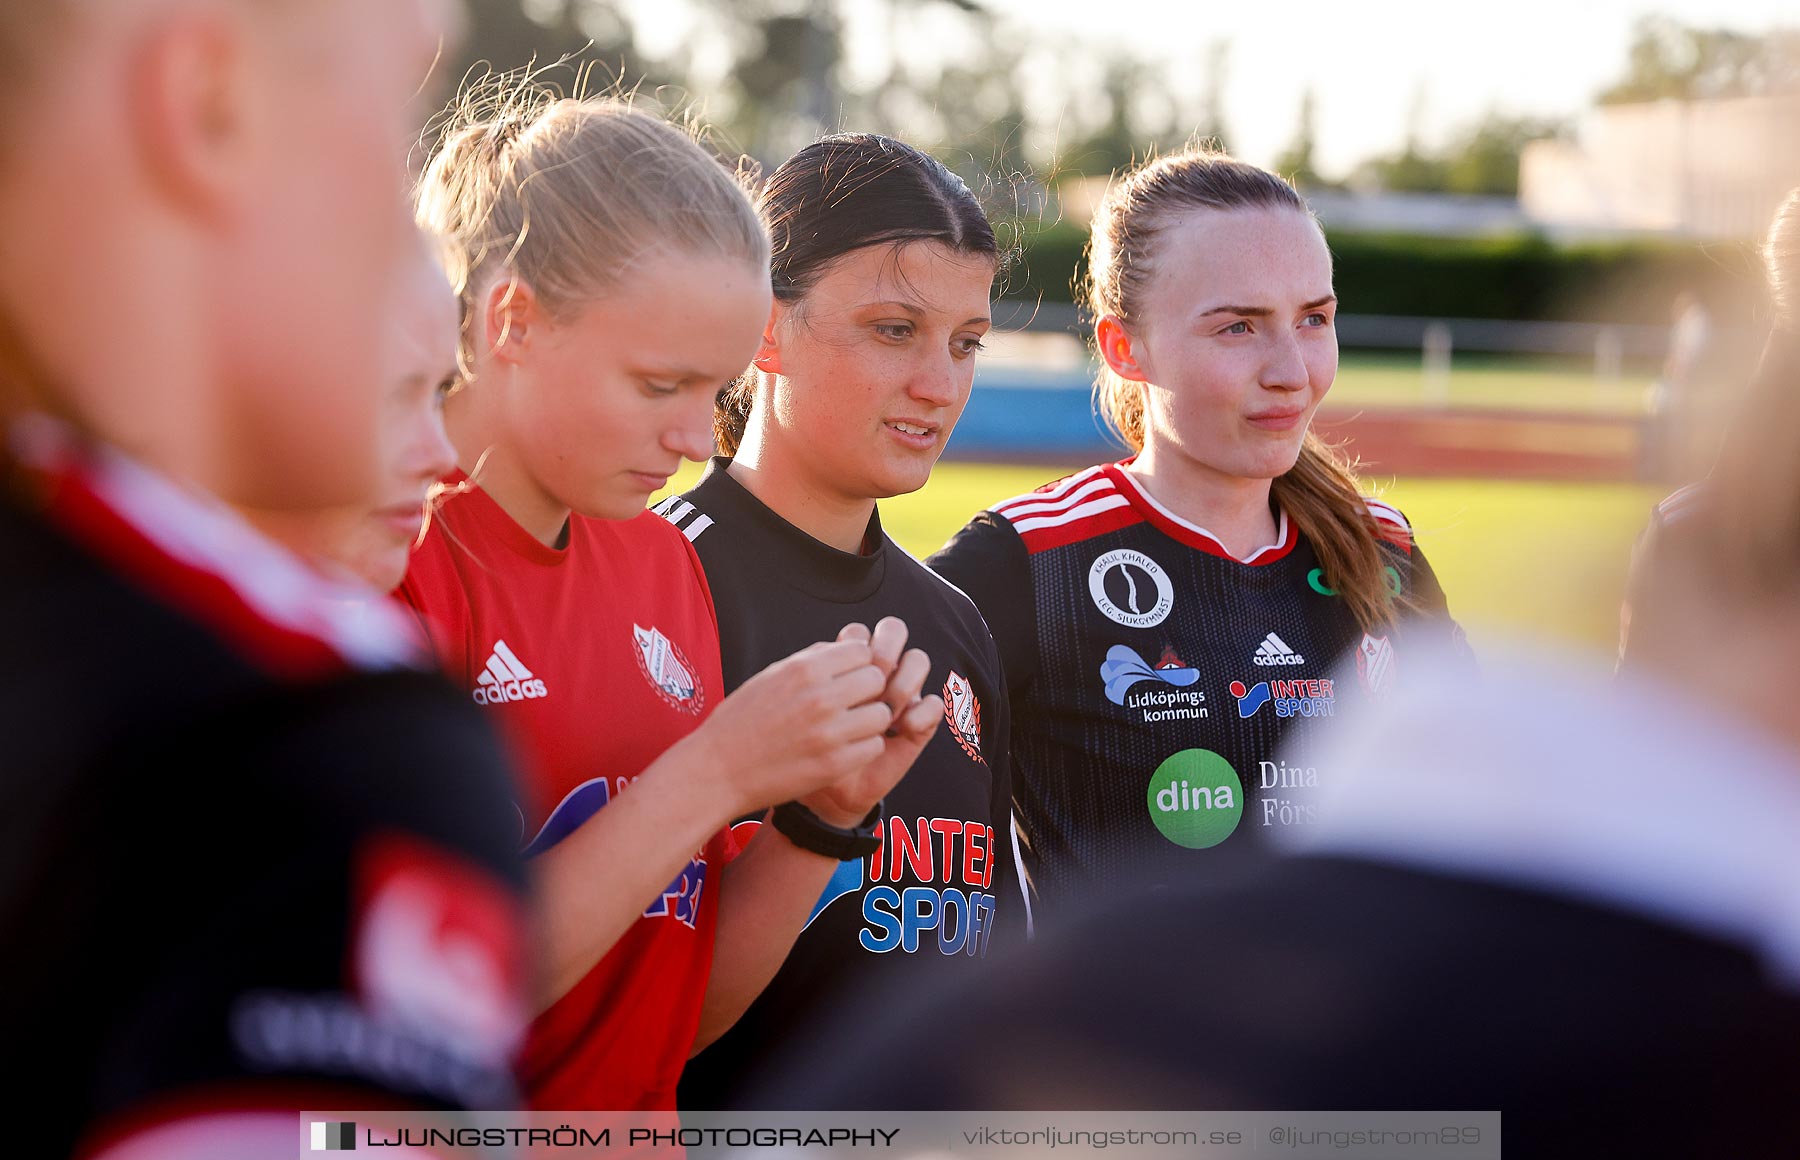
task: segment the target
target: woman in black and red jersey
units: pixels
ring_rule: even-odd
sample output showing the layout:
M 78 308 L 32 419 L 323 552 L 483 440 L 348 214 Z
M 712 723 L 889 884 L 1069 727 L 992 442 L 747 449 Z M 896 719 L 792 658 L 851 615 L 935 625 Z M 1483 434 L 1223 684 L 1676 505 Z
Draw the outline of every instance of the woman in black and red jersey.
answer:
M 1294 189 L 1279 177 L 1220 154 L 1191 151 L 1154 160 L 1118 179 L 1096 212 L 1089 255 L 1102 407 L 1135 454 L 1122 462 L 1096 466 L 980 513 L 930 563 L 974 598 L 998 640 L 1012 697 L 1016 800 L 1026 865 L 1047 911 L 1128 872 L 1180 882 L 1282 828 L 1309 824 L 1332 771 L 1307 761 L 1307 743 L 1404 672 L 1411 642 L 1421 634 L 1455 633 L 1438 584 L 1398 510 L 1362 496 L 1349 468 L 1308 428 L 1338 369 L 1331 259 L 1320 227 Z
M 55 1 L 5 7 L 0 29 L 0 420 L 6 436 L 0 518 L 0 652 L 11 678 L 0 708 L 3 741 L 0 1026 L 21 1061 L 8 1094 L 29 1111 L 8 1140 L 16 1154 L 292 1155 L 301 1107 L 498 1106 L 513 1099 L 506 1064 L 523 1025 L 522 908 L 499 746 L 465 700 L 413 666 L 426 656 L 403 613 L 367 604 L 368 590 L 328 581 L 241 519 L 234 507 L 303 515 L 369 504 L 378 497 L 377 411 L 389 283 L 417 238 L 404 210 L 405 154 L 420 121 L 411 101 L 445 34 L 436 6 L 327 0 L 298 5 L 226 0 L 120 0 L 102 5 Z
M 899 141 L 871 134 L 844 134 L 807 145 L 772 173 L 759 202 L 772 234 L 774 298 L 753 365 L 721 399 L 715 426 L 722 453 L 697 487 L 657 508 L 693 543 L 714 590 L 726 688 L 742 683 L 757 669 L 844 619 L 902 618 L 933 661 L 928 687 L 945 701 L 944 725 L 888 800 L 857 860 L 845 863 L 816 902 L 793 952 L 737 1027 L 694 1061 L 682 1085 L 684 1107 L 733 1107 L 755 1099 L 749 1088 L 831 1003 L 860 990 L 879 998 L 910 981 L 958 979 L 984 971 L 996 931 L 1025 927 L 1009 840 L 1010 778 L 1006 700 L 998 654 L 973 604 L 886 537 L 877 501 L 923 488 L 969 396 L 999 257 L 995 234 L 972 192 L 937 160 Z M 836 1063 L 824 1052 L 809 1061 L 821 1079 Z

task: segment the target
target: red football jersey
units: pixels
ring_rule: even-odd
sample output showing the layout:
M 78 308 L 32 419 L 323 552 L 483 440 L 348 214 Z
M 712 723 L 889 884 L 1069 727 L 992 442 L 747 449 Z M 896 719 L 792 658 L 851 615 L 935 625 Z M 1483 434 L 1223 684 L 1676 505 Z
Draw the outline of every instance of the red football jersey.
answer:
M 669 746 L 696 727 L 723 697 L 715 613 L 699 562 L 683 534 L 651 513 L 621 522 L 572 516 L 566 548 L 546 548 L 458 471 L 450 480 L 463 488 L 442 500 L 398 594 L 420 612 L 450 677 L 496 718 L 516 750 L 524 776 L 521 839 L 528 857 L 547 849 L 604 806 Z M 711 964 L 720 870 L 736 851 L 728 831 L 719 832 L 592 971 L 534 1022 L 520 1063 L 521 1078 L 533 1107 L 563 1110 L 672 1110 L 680 1071 L 692 1047 Z

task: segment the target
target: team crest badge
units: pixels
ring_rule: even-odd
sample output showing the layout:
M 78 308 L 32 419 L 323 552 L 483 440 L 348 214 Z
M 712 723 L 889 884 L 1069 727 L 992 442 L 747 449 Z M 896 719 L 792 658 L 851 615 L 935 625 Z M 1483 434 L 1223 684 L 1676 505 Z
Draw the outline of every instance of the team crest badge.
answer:
M 981 706 L 969 682 L 955 671 L 950 671 L 941 693 L 945 704 L 945 718 L 955 740 L 972 759 L 981 764 L 987 764 L 980 753 L 981 735 Z
M 667 703 L 684 712 L 697 715 L 704 706 L 704 691 L 687 659 L 673 642 L 656 628 L 647 629 L 633 624 L 634 650 L 641 672 Z
M 1356 653 L 1356 662 L 1359 679 L 1365 689 L 1374 694 L 1382 694 L 1391 683 L 1393 675 L 1394 653 L 1393 647 L 1387 636 L 1377 637 L 1365 633 Z

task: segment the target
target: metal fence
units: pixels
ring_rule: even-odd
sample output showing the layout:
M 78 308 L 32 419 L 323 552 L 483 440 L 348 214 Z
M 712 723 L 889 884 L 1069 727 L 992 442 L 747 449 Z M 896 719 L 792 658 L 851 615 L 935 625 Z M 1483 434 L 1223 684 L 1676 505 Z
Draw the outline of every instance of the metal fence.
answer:
M 1670 328 L 1662 326 L 1592 322 L 1446 318 L 1339 313 L 1335 322 L 1341 348 L 1418 353 L 1422 377 L 1421 403 L 1436 403 L 1448 400 L 1452 359 L 1462 353 L 1575 360 L 1591 365 L 1596 383 L 1618 383 L 1628 367 L 1655 368 L 1665 359 L 1670 343 Z M 995 303 L 994 321 L 997 330 L 1043 334 L 1065 333 L 1082 340 L 1088 333 L 1081 308 L 1068 303 L 1003 300 Z M 1710 340 L 1725 347 L 1753 352 L 1761 346 L 1760 336 L 1750 327 L 1718 327 Z

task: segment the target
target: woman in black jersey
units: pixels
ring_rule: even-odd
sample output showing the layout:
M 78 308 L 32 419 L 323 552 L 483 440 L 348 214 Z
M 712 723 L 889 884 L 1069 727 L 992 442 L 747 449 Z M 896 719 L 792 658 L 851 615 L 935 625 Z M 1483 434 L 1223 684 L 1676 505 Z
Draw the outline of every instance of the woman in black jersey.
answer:
M 1404 671 L 1409 644 L 1419 633 L 1455 633 L 1439 587 L 1399 511 L 1359 495 L 1356 478 L 1308 427 L 1337 370 L 1331 259 L 1318 224 L 1293 188 L 1275 175 L 1214 152 L 1187 152 L 1152 161 L 1118 180 L 1097 209 L 1089 251 L 1089 302 L 1103 365 L 1100 406 L 1136 455 L 1094 467 L 979 513 L 930 563 L 979 605 L 1002 651 L 1013 710 L 1015 797 L 1026 871 L 1046 910 L 1129 872 L 1171 882 L 1220 867 L 1223 850 L 1252 848 L 1274 828 L 1308 824 L 1332 771 L 1307 762 L 1307 742 Z
M 996 933 L 1024 924 L 1010 851 L 1007 711 L 997 652 L 974 606 L 883 534 L 876 501 L 922 488 L 966 401 L 988 314 L 999 248 L 979 205 L 964 184 L 935 160 L 897 141 L 873 135 L 841 135 L 807 146 L 773 172 L 759 203 L 772 232 L 775 303 L 753 368 L 721 396 L 716 426 L 721 451 L 699 486 L 657 508 L 690 538 L 705 568 L 717 607 L 727 690 L 830 625 L 900 616 L 932 663 L 924 688 L 943 697 L 943 725 L 885 803 L 885 816 L 870 816 L 779 973 L 733 1029 L 691 1063 L 682 1080 L 682 1107 L 731 1107 L 746 1100 L 745 1085 L 827 1005 L 850 992 L 935 974 L 948 980 L 979 969 Z M 833 1061 L 816 1056 L 809 1065 L 824 1072 Z
M 292 1156 L 302 1107 L 509 1106 L 507 1062 L 523 1023 L 522 887 L 499 747 L 466 699 L 413 666 L 425 657 L 404 616 L 321 576 L 245 522 L 233 507 L 306 516 L 375 502 L 386 290 L 417 237 L 404 206 L 405 158 L 421 117 L 411 103 L 445 33 L 432 5 L 228 0 L 55 1 L 5 6 L 0 27 L 0 653 L 11 679 L 0 705 L 1 788 L 0 1029 L 21 1061 L 7 1094 L 30 1111 L 8 1138 L 15 1155 Z

